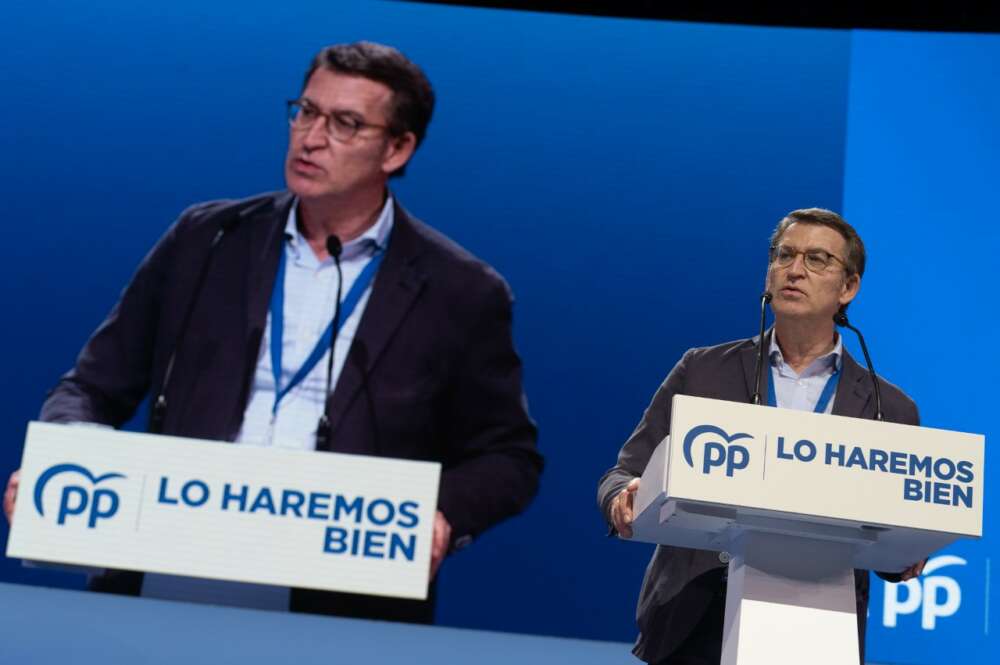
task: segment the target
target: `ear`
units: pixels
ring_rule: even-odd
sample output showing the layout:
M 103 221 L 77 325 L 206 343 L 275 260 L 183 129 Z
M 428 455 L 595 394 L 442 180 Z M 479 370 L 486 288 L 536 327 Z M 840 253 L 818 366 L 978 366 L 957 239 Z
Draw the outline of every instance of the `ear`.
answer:
M 390 136 L 383 155 L 382 170 L 387 175 L 391 174 L 404 166 L 412 156 L 416 148 L 416 138 L 414 133 L 407 132 L 399 136 Z
M 841 306 L 848 304 L 855 298 L 860 288 L 861 281 L 860 276 L 856 274 L 853 274 L 845 279 L 839 299 L 839 302 Z

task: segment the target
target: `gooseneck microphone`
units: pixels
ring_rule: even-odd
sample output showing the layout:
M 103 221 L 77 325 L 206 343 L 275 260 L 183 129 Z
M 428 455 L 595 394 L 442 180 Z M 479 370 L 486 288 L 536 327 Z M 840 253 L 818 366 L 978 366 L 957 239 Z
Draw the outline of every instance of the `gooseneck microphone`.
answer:
M 757 405 L 761 405 L 761 388 L 760 388 L 765 355 L 764 342 L 766 315 L 766 305 L 771 302 L 773 297 L 770 292 L 766 291 L 760 297 L 760 305 L 761 309 L 760 318 L 760 328 L 758 346 L 758 355 L 756 360 L 754 376 L 754 390 L 752 398 L 752 404 Z
M 206 257 L 202 265 L 197 281 L 180 326 L 176 342 L 169 357 L 160 390 L 151 408 L 148 426 L 148 432 L 156 434 L 162 433 L 168 405 L 166 395 L 168 391 L 177 357 L 183 346 L 193 313 L 201 294 L 216 250 L 224 236 L 238 224 L 241 218 L 235 214 L 222 221 L 219 229 L 210 243 Z
M 839 326 L 845 327 L 853 331 L 858 337 L 866 362 L 868 370 L 870 374 L 874 389 L 875 403 L 875 419 L 881 422 L 884 418 L 881 406 L 881 400 L 878 382 L 878 378 L 874 370 L 868 350 L 863 336 L 860 330 L 850 324 L 848 319 L 845 313 L 838 311 L 833 317 L 834 322 Z
M 326 387 L 324 395 L 324 411 L 318 422 L 316 438 L 316 450 L 327 450 L 330 443 L 331 425 L 329 414 L 329 407 L 331 395 L 333 365 L 335 345 L 340 325 L 340 320 L 342 289 L 343 278 L 340 260 L 342 249 L 342 243 L 337 235 L 328 235 L 326 242 L 326 247 L 329 254 L 334 260 L 338 276 L 336 297 L 336 301 L 334 309 L 333 322 L 327 366 Z

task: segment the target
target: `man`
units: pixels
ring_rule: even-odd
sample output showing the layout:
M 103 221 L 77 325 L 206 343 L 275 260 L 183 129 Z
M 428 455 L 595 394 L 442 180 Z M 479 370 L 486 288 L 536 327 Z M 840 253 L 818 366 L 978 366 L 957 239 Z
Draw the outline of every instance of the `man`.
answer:
M 773 327 L 763 340 L 756 338 L 689 350 L 667 376 L 637 427 L 619 453 L 618 463 L 603 476 L 598 487 L 598 503 L 611 527 L 625 538 L 630 537 L 634 497 L 642 474 L 656 445 L 669 433 L 672 398 L 675 393 L 750 403 L 754 389 L 754 368 L 760 342 L 769 348 L 770 368 L 761 383 L 773 386 L 774 406 L 871 419 L 875 411 L 870 375 L 844 350 L 832 317 L 846 308 L 858 293 L 865 266 L 865 247 L 855 230 L 835 212 L 813 208 L 793 211 L 780 221 L 772 234 L 766 288 L 772 295 Z M 720 661 L 725 600 L 725 566 L 718 553 L 658 545 L 647 569 L 637 607 L 637 621 L 640 631 L 633 653 L 647 662 L 674 665 L 715 665 Z M 899 388 L 879 379 L 885 420 L 916 425 L 919 421 L 916 405 Z M 856 571 L 857 616 L 862 662 L 869 582 L 867 571 Z M 918 576 L 922 562 L 897 575 L 883 575 L 892 582 Z
M 402 172 L 425 135 L 435 100 L 425 73 L 392 47 L 363 42 L 324 48 L 308 68 L 300 98 L 289 103 L 290 134 L 284 174 L 289 191 L 197 205 L 187 210 L 145 259 L 115 307 L 84 347 L 74 368 L 64 376 L 42 408 L 43 421 L 88 422 L 119 426 L 130 418 L 146 394 L 165 398 L 155 429 L 167 434 L 252 444 L 440 461 L 443 465 L 432 550 L 432 576 L 448 551 L 463 547 L 486 528 L 523 510 L 535 494 L 542 465 L 521 385 L 521 367 L 511 339 L 511 295 L 505 282 L 492 268 L 408 214 L 388 191 L 387 179 Z M 433 620 L 433 586 L 428 602 L 292 589 L 289 602 L 291 610 L 417 622 Z M 328 370 L 329 343 L 321 337 L 332 320 L 338 291 L 338 272 L 330 253 L 342 243 L 343 304 L 332 367 Z M 91 582 L 94 588 L 136 595 L 144 585 L 138 573 L 111 572 Z M 4 500 L 9 519 L 18 482 L 15 473 Z M 336 389 L 325 394 L 329 370 Z M 318 422 L 326 415 L 329 426 L 319 433 Z M 197 286 L 203 267 L 208 265 L 203 287 Z

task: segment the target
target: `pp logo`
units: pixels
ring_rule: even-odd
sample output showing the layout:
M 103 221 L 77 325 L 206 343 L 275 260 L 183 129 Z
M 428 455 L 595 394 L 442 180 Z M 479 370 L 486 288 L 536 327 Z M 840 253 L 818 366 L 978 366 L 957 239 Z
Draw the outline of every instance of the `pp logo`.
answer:
M 735 471 L 747 467 L 750 458 L 748 449 L 743 445 L 732 443 L 735 441 L 754 438 L 749 433 L 737 433 L 730 436 L 722 429 L 713 425 L 704 424 L 694 427 L 688 432 L 683 441 L 683 453 L 685 461 L 690 467 L 695 468 L 692 456 L 692 449 L 695 439 L 703 435 L 715 435 L 720 440 L 707 440 L 704 445 L 702 468 L 702 473 L 709 475 L 713 467 L 725 467 L 725 476 L 732 477 Z
M 943 575 L 929 576 L 933 572 L 950 565 L 966 565 L 966 560 L 952 555 L 933 557 L 927 563 L 920 578 L 915 578 L 899 584 L 885 583 L 883 625 L 892 628 L 897 626 L 897 617 L 901 614 L 912 614 L 921 608 L 921 627 L 925 630 L 935 630 L 937 619 L 954 615 L 960 609 L 962 596 L 961 588 L 955 579 Z M 905 588 L 904 599 L 899 597 Z
M 56 476 L 66 473 L 78 474 L 89 480 L 92 491 L 85 486 L 70 483 L 63 486 L 59 501 L 57 524 L 64 525 L 68 517 L 86 515 L 87 527 L 94 528 L 98 520 L 111 518 L 118 510 L 120 501 L 116 491 L 106 488 L 95 487 L 106 480 L 126 477 L 121 473 L 109 473 L 95 477 L 87 468 L 74 464 L 60 464 L 51 467 L 40 475 L 34 489 L 34 505 L 39 515 L 44 517 L 43 504 L 42 500 L 45 487 Z

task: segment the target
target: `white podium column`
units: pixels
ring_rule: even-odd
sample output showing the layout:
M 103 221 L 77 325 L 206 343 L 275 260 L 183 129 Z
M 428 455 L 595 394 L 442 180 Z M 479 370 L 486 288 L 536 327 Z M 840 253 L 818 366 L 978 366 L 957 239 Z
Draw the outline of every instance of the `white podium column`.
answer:
M 854 547 L 850 544 L 750 531 L 741 538 L 730 562 L 721 665 L 857 665 L 859 661 L 854 572 L 850 564 Z

